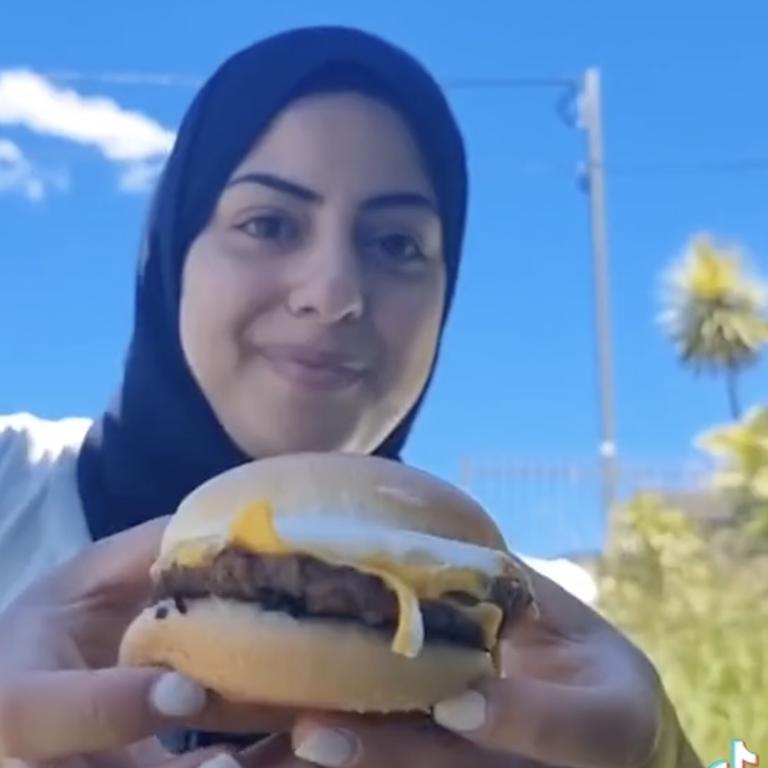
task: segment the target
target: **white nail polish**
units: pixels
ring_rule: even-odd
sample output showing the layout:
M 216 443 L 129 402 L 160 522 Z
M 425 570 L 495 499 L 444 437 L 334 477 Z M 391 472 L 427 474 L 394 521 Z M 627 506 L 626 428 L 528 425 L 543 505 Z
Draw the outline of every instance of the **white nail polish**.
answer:
M 200 764 L 199 768 L 242 768 L 236 759 L 227 753 L 221 753 L 207 760 Z
M 468 691 L 456 697 L 442 701 L 435 706 L 433 712 L 433 719 L 440 725 L 447 729 L 463 733 L 479 730 L 485 723 L 487 715 L 487 703 L 485 697 L 477 691 Z
M 152 706 L 159 714 L 169 717 L 189 717 L 200 713 L 206 705 L 206 692 L 204 688 L 188 678 L 176 672 L 170 672 L 161 676 L 153 686 L 150 696 Z
M 297 758 L 329 768 L 339 768 L 352 764 L 356 759 L 359 749 L 359 741 L 354 734 L 336 729 L 319 728 L 309 732 L 299 743 L 293 752 Z

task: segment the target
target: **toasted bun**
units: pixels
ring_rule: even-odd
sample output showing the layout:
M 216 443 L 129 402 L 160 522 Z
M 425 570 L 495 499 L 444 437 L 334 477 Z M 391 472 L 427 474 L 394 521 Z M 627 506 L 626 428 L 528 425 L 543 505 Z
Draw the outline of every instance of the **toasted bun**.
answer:
M 493 668 L 489 654 L 483 651 L 427 642 L 413 660 L 391 651 L 392 633 L 374 630 L 352 621 L 328 621 L 312 618 L 295 619 L 284 613 L 263 611 L 255 604 L 210 598 L 190 602 L 186 615 L 170 608 L 166 617 L 158 620 L 149 608 L 130 626 L 121 647 L 121 661 L 130 664 L 170 665 L 230 699 L 364 712 L 424 710 L 441 699 L 458 693 Z M 405 530 L 476 545 L 491 550 L 505 550 L 502 535 L 480 506 L 460 490 L 424 472 L 384 459 L 345 454 L 301 454 L 262 460 L 231 470 L 202 485 L 184 500 L 165 531 L 160 557 L 153 570 L 155 576 L 174 561 L 170 554 L 180 545 L 199 538 L 226 541 L 234 516 L 259 499 L 268 501 L 276 519 L 306 515 L 333 517 L 336 522 L 366 522 L 395 530 L 390 544 L 395 558 Z M 495 552 L 488 552 L 491 565 Z
M 410 530 L 502 550 L 506 548 L 501 533 L 479 504 L 457 488 L 427 473 L 391 460 L 351 454 L 309 453 L 276 457 L 247 464 L 219 475 L 192 492 L 181 504 L 167 527 L 162 545 L 163 552 L 191 539 L 213 536 L 225 537 L 235 515 L 257 498 L 268 499 L 276 517 L 327 513 L 334 517 L 381 524 L 402 530 Z
M 424 711 L 441 699 L 456 695 L 485 675 L 492 673 L 490 654 L 452 646 L 427 644 L 417 659 L 409 659 L 391 652 L 387 636 L 358 624 L 316 620 L 297 620 L 284 613 L 260 611 L 257 606 L 217 599 L 190 600 L 186 615 L 171 610 L 164 620 L 156 620 L 153 609 L 146 609 L 129 628 L 120 651 L 123 664 L 164 664 L 190 676 L 228 700 L 355 712 Z

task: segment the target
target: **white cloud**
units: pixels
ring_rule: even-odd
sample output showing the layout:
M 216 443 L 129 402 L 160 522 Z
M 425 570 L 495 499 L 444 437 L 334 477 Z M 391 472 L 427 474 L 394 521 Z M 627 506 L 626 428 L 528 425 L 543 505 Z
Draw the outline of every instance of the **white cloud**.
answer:
M 71 89 L 60 88 L 39 75 L 28 71 L 0 71 L 0 123 L 24 126 L 36 132 L 66 139 L 98 148 L 108 159 L 116 161 L 136 161 L 167 154 L 173 146 L 174 134 L 143 114 L 126 110 L 111 99 L 100 97 L 86 97 Z
M 150 188 L 156 179 L 163 161 L 172 148 L 176 134 L 141 112 L 126 109 L 110 98 L 85 96 L 68 87 L 62 87 L 43 76 L 26 70 L 0 70 L 0 124 L 23 127 L 40 134 L 74 142 L 97 150 L 109 161 L 117 164 L 119 173 L 118 182 L 120 190 L 127 192 L 143 192 Z M 27 195 L 31 200 L 43 193 L 34 185 L 27 185 Z
M 0 163 L 18 164 L 18 163 L 23 161 L 23 156 L 20 149 L 12 142 L 8 140 L 0 139 Z
M 154 186 L 162 170 L 162 162 L 158 161 L 143 161 L 134 163 L 125 166 L 120 176 L 119 183 L 120 190 L 127 193 L 143 193 L 151 190 Z
M 45 183 L 39 178 L 30 178 L 26 180 L 25 190 L 25 194 L 30 201 L 39 202 L 44 199 L 46 192 Z
M 9 193 L 20 194 L 31 202 L 39 202 L 43 200 L 51 188 L 66 189 L 68 185 L 68 178 L 65 174 L 45 172 L 34 166 L 17 145 L 9 140 L 0 138 L 0 193 Z

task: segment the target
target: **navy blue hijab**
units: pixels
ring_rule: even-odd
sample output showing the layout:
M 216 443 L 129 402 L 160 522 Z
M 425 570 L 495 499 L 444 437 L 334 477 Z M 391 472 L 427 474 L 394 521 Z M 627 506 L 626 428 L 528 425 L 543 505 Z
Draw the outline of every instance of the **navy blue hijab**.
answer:
M 444 324 L 457 280 L 465 220 L 467 191 L 465 155 L 461 134 L 440 88 L 420 64 L 399 49 L 367 33 L 345 28 L 307 28 L 280 34 L 245 49 L 228 59 L 203 86 L 186 113 L 157 189 L 149 217 L 138 272 L 133 330 L 121 387 L 108 411 L 92 426 L 78 459 L 78 485 L 92 537 L 98 539 L 156 517 L 172 513 L 184 496 L 210 477 L 250 460 L 225 433 L 190 372 L 181 348 L 179 328 L 182 268 L 189 246 L 206 224 L 231 173 L 282 109 L 300 95 L 329 88 L 361 90 L 381 98 L 397 109 L 413 132 L 436 192 L 442 222 L 447 278 Z M 426 386 L 415 405 L 375 454 L 398 459 L 426 391 Z

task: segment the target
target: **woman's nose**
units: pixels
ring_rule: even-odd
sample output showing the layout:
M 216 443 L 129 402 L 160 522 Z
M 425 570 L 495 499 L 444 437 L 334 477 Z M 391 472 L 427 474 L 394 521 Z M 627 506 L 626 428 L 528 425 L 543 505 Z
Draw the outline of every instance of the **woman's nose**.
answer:
M 362 277 L 356 254 L 351 246 L 335 242 L 321 249 L 314 249 L 307 257 L 304 270 L 294 284 L 288 298 L 288 309 L 295 315 L 311 316 L 322 324 L 328 325 L 360 319 L 365 312 L 365 301 Z

